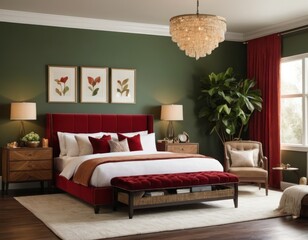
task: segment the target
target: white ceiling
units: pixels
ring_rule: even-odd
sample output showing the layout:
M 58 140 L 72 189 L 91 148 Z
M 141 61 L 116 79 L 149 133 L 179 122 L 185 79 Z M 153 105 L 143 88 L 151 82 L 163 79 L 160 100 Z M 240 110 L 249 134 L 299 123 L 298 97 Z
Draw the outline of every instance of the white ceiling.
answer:
M 160 28 L 168 31 L 169 20 L 172 16 L 190 13 L 196 13 L 196 0 L 0 0 L 0 9 L 5 10 L 0 12 L 0 21 L 7 21 L 27 23 L 27 17 L 29 20 L 31 15 L 26 12 L 39 13 L 39 15 L 31 14 L 36 17 L 37 24 L 48 25 L 46 21 L 47 17 L 50 22 L 53 17 L 60 25 L 60 19 L 64 26 L 69 22 L 78 20 L 86 25 L 88 17 L 91 21 L 87 23 L 92 25 L 92 29 L 95 29 L 95 19 L 98 24 L 105 20 L 111 20 L 118 25 L 122 21 L 126 22 L 126 28 L 130 26 L 156 29 Z M 214 14 L 226 18 L 227 22 L 227 29 L 229 36 L 234 36 L 240 40 L 245 40 L 276 32 L 283 31 L 305 25 L 308 25 L 308 0 L 200 0 L 199 13 Z M 132 28 L 131 32 L 143 33 L 141 31 L 134 31 Z M 155 30 L 153 30 L 153 35 L 165 35 L 163 34 L 155 34 Z

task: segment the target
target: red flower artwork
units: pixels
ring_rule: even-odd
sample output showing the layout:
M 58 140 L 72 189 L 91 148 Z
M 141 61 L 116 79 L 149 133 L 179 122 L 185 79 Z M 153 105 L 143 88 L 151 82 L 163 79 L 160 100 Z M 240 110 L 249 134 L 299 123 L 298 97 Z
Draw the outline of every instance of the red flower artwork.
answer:
M 100 83 L 101 79 L 100 77 L 96 77 L 95 79 L 89 76 L 88 77 L 88 82 L 90 86 L 88 86 L 88 87 L 92 93 L 92 96 L 98 95 L 97 94 L 99 90 L 99 87 L 95 88 L 96 84 Z
M 69 91 L 69 87 L 65 85 L 67 84 L 66 83 L 68 80 L 68 76 L 64 76 L 66 77 L 62 77 L 59 79 L 55 79 L 55 82 L 60 86 L 59 88 L 55 88 L 56 93 L 60 95 L 61 96 L 65 96 L 65 94 Z

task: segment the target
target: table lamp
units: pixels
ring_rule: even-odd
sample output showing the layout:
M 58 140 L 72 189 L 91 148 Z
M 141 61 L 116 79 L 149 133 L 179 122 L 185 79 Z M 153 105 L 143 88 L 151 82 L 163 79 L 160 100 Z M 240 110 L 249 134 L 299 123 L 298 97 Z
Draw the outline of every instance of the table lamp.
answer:
M 167 137 L 169 140 L 173 140 L 174 138 L 174 130 L 172 121 L 176 121 L 183 120 L 183 105 L 175 105 L 171 104 L 173 105 L 162 105 L 161 108 L 161 120 L 165 120 L 169 121 L 169 122 L 167 130 Z
M 20 131 L 20 140 L 25 134 L 24 120 L 36 120 L 36 103 L 32 102 L 12 102 L 11 105 L 10 120 L 18 120 L 21 122 Z

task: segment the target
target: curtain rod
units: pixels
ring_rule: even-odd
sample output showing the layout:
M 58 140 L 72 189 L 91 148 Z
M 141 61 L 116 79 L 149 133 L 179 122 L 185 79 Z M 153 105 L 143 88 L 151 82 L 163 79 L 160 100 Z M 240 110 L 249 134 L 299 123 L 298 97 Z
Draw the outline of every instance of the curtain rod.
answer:
M 308 29 L 308 25 L 305 25 L 303 26 L 289 30 L 279 33 L 279 35 L 283 35 L 281 36 L 285 35 L 300 31 L 306 30 Z
M 301 31 L 308 30 L 308 25 L 305 25 L 303 26 L 289 30 L 287 30 L 283 32 L 277 33 L 277 34 L 281 36 L 297 32 Z M 248 41 L 244 41 L 243 44 L 248 44 Z

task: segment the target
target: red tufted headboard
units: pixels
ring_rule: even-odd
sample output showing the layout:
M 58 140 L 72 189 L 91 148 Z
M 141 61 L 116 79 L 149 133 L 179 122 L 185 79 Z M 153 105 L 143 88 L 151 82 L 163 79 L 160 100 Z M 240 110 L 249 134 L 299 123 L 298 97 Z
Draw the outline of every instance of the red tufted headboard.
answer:
M 49 140 L 49 145 L 53 147 L 54 151 L 54 156 L 58 156 L 60 151 L 57 133 L 58 131 L 62 132 L 83 133 L 91 133 L 103 131 L 106 132 L 132 132 L 148 130 L 149 134 L 154 131 L 153 126 L 153 115 L 145 115 L 141 114 L 133 115 L 100 114 L 66 114 L 56 113 L 54 114 L 47 114 L 46 119 L 46 130 L 45 135 Z

